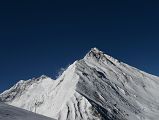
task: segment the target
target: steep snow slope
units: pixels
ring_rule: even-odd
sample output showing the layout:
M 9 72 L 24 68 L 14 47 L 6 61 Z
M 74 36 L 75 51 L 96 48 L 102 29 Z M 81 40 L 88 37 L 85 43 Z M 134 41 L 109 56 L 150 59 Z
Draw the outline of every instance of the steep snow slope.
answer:
M 78 70 L 77 70 L 81 80 L 77 83 L 77 91 L 91 101 L 95 105 L 98 112 L 103 113 L 104 118 L 113 119 L 117 119 L 122 120 L 127 119 L 132 120 L 143 119 L 158 120 L 159 114 L 159 92 L 158 94 L 159 86 L 159 78 L 148 74 L 141 71 L 126 64 L 122 63 L 115 59 L 107 55 L 104 55 L 103 52 L 96 50 L 98 49 L 94 49 L 88 53 L 84 59 L 80 61 L 77 65 Z
M 76 119 L 80 120 L 81 119 L 98 119 L 96 116 L 92 115 L 91 110 L 90 112 L 91 105 L 86 98 L 80 95 L 80 94 L 75 91 L 79 76 L 78 77 L 75 73 L 75 67 L 76 62 L 70 66 L 69 67 L 59 78 L 55 81 L 48 77 L 44 76 L 43 76 L 39 78 L 26 81 L 21 81 L 19 82 L 14 86 L 10 89 L 4 92 L 0 95 L 1 101 L 4 101 L 9 104 L 15 106 L 34 112 L 50 117 L 55 118 L 61 120 L 69 119 L 71 120 Z
M 0 120 L 53 120 L 55 119 L 50 118 L 40 115 L 34 113 L 18 108 L 2 103 L 0 103 Z
M 158 120 L 159 116 L 159 78 L 139 70 L 135 68 L 121 62 L 107 55 L 95 48 L 88 52 L 86 56 L 82 59 L 73 63 L 57 80 L 53 80 L 49 77 L 43 76 L 39 78 L 26 81 L 20 81 L 14 86 L 10 89 L 2 93 L 0 96 L 1 101 L 5 102 L 12 105 L 32 111 L 41 114 L 54 118 L 61 120 L 94 120 L 92 119 L 99 120 L 103 119 L 106 120 Z

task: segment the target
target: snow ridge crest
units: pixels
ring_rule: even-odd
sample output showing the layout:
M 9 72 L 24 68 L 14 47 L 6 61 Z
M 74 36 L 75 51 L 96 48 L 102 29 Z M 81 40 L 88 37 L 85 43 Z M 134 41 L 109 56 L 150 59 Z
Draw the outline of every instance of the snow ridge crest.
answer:
M 120 64 L 120 61 L 106 54 L 102 51 L 101 51 L 97 48 L 95 47 L 93 48 L 88 52 L 84 58 L 85 60 L 89 60 L 92 59 L 99 62 L 99 61 L 102 62 L 109 62 L 113 64 Z

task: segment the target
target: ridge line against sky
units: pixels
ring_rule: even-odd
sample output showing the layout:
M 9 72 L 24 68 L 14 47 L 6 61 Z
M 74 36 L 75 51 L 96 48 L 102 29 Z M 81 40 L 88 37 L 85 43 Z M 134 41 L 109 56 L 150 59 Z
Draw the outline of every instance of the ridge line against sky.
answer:
M 72 63 L 76 60 L 84 57 L 84 56 L 92 47 L 96 47 L 111 56 L 119 60 L 144 71 L 159 76 L 159 55 L 158 53 L 159 49 L 158 44 L 159 46 L 159 15 L 158 17 L 159 9 L 159 1 L 135 0 L 134 1 L 126 0 L 120 1 L 116 0 L 106 1 L 99 0 L 99 1 L 94 0 L 78 1 L 54 1 L 48 0 L 44 1 L 40 0 L 29 1 L 12 0 L 0 1 L 0 54 L 0 92 L 11 86 L 21 79 L 27 79 L 40 76 L 44 74 L 54 78 L 57 74 L 59 69 Z

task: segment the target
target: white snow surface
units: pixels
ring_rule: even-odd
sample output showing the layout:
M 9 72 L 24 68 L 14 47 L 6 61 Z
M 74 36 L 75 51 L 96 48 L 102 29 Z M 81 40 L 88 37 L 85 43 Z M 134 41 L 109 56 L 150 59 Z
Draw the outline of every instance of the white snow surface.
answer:
M 117 60 L 110 56 L 105 54 L 101 51 L 96 48 L 92 48 L 86 55 L 83 59 L 76 61 L 66 69 L 60 77 L 54 80 L 44 75 L 36 79 L 31 79 L 26 81 L 20 80 L 16 85 L 0 94 L 0 100 L 8 104 L 21 108 L 56 119 L 61 120 L 159 120 L 159 77 L 151 75 L 128 65 Z
M 51 118 L 50 118 L 40 115 L 36 114 L 32 112 L 26 111 L 26 110 L 14 107 L 0 102 L 0 120 L 55 120 Z

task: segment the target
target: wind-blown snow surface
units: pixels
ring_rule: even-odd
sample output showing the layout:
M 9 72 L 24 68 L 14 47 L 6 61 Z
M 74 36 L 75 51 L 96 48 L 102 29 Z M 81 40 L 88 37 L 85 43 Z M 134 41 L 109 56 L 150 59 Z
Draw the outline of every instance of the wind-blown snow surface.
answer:
M 42 76 L 39 78 L 26 81 L 21 81 L 11 88 L 0 95 L 0 100 L 8 104 L 41 114 L 50 117 L 60 120 L 159 120 L 159 78 L 139 70 L 115 59 L 94 48 L 90 51 L 87 54 L 84 58 L 80 60 L 75 62 L 67 68 L 61 76 L 57 80 L 53 80 L 46 76 Z
M 0 120 L 53 120 L 55 119 L 44 117 L 46 116 L 39 115 L 25 110 L 18 108 L 2 103 L 0 103 Z

